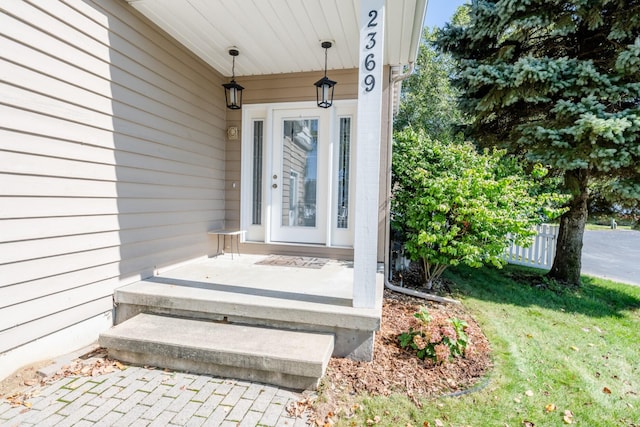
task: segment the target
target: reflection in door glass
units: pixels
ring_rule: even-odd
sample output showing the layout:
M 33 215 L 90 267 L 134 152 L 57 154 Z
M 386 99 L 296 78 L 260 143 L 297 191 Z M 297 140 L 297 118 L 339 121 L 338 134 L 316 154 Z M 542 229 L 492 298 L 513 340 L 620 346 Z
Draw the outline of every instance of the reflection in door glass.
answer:
M 262 174 L 263 152 L 263 121 L 254 121 L 253 138 L 253 169 L 252 208 L 252 224 L 256 225 L 260 225 L 262 220 Z
M 350 153 L 351 131 L 351 117 L 342 117 L 340 120 L 340 128 L 339 149 L 337 189 L 338 198 L 337 213 L 337 228 L 348 228 L 349 197 L 350 169 Z
M 317 144 L 318 119 L 302 119 L 300 120 L 283 120 L 282 195 L 282 225 L 293 227 L 316 227 L 316 218 L 317 158 L 318 149 Z

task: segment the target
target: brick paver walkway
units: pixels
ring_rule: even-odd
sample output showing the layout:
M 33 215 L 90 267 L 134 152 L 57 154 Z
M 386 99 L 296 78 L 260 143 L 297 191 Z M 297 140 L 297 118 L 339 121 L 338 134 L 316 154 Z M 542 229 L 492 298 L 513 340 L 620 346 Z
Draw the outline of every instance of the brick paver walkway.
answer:
M 299 400 L 300 394 L 273 386 L 237 380 L 223 379 L 209 376 L 132 367 L 97 377 L 70 377 L 61 379 L 44 387 L 29 401 L 33 407 L 13 407 L 6 401 L 0 402 L 0 426 L 164 426 L 168 425 L 193 426 L 251 427 L 256 426 L 301 427 L 306 425 L 306 419 L 290 417 L 286 410 L 287 404 Z

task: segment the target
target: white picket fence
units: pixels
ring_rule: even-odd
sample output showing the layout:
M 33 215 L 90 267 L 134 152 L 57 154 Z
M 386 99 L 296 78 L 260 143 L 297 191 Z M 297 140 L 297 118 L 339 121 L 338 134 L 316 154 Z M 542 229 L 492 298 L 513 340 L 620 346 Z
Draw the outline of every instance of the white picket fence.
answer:
M 555 254 L 559 226 L 544 224 L 536 227 L 538 234 L 533 239 L 533 245 L 526 247 L 519 246 L 514 244 L 506 250 L 504 258 L 508 263 L 540 268 L 550 268 L 552 264 Z

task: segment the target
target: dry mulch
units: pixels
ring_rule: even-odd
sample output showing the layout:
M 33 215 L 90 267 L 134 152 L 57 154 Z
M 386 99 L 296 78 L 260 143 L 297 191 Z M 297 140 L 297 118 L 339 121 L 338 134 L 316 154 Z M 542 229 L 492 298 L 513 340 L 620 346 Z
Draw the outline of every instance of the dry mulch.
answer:
M 470 389 L 484 377 L 491 366 L 490 349 L 488 341 L 473 318 L 459 305 L 435 303 L 385 290 L 381 330 L 375 335 L 374 360 L 370 362 L 357 362 L 347 359 L 332 358 L 320 388 L 320 397 L 316 402 L 306 399 L 301 404 L 312 408 L 311 418 L 318 425 L 331 425 L 331 417 L 350 417 L 358 408 L 356 398 L 359 393 L 386 396 L 396 392 L 404 394 L 420 407 L 423 399 L 433 398 Z M 454 359 L 444 364 L 437 364 L 430 360 L 421 361 L 412 353 L 400 347 L 396 336 L 416 326 L 416 319 L 412 316 L 422 306 L 426 306 L 432 316 L 457 317 L 466 321 L 469 325 L 466 331 L 471 343 L 464 358 Z

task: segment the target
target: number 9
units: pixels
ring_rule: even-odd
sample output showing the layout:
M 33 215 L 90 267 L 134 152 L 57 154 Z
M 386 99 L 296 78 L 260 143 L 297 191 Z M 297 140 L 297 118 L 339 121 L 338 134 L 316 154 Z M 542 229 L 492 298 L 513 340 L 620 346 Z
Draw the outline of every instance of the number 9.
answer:
M 364 79 L 365 89 L 366 92 L 369 92 L 373 90 L 375 86 L 375 78 L 373 75 L 369 74 L 370 75 L 366 75 Z

